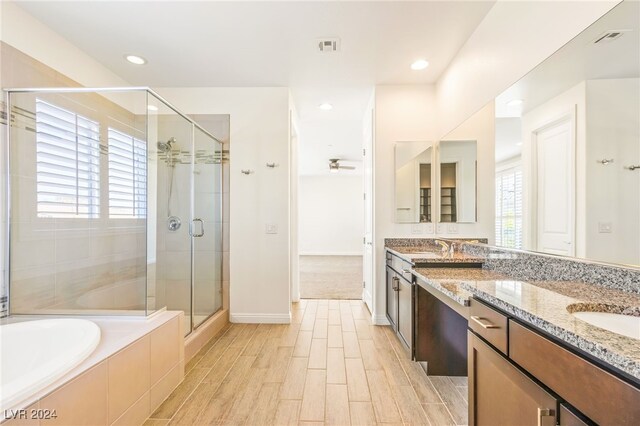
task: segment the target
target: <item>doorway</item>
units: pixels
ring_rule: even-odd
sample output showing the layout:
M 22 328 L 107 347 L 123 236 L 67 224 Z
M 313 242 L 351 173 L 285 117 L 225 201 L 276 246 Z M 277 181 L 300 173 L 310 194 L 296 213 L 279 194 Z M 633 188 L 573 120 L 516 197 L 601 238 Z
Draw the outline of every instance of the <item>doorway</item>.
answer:
M 534 180 L 536 187 L 534 199 L 536 205 L 534 209 L 535 215 L 534 223 L 536 231 L 535 236 L 535 246 L 537 251 L 553 254 L 575 256 L 575 123 L 573 115 L 569 114 L 542 127 L 537 129 L 533 133 L 534 165 Z

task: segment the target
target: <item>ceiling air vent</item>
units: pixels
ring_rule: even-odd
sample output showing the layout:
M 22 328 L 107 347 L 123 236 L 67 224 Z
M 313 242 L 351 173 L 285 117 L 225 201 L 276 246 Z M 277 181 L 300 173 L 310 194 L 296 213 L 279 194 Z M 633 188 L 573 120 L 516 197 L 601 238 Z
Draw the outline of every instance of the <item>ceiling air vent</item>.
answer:
M 340 50 L 340 38 L 326 38 L 324 39 L 318 39 L 317 44 L 319 52 L 324 53 L 329 53 L 336 52 Z
M 594 44 L 598 44 L 611 42 L 616 40 L 621 37 L 624 33 L 630 31 L 628 30 L 610 30 L 603 33 L 595 39 Z

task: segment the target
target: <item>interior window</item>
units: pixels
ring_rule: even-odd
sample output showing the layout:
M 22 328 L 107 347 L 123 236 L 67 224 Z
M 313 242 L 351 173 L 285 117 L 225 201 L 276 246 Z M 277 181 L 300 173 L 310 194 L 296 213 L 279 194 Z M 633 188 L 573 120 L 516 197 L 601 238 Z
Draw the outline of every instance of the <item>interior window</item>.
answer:
M 37 213 L 38 217 L 66 218 L 98 218 L 100 207 L 100 184 L 99 180 L 100 142 L 99 138 L 100 134 L 99 123 L 68 110 L 37 99 L 36 104 L 36 147 Z
M 497 173 L 496 178 L 496 221 L 495 225 L 496 235 L 496 245 L 504 247 L 520 249 L 522 248 L 522 184 L 522 170 L 519 166 L 506 169 Z

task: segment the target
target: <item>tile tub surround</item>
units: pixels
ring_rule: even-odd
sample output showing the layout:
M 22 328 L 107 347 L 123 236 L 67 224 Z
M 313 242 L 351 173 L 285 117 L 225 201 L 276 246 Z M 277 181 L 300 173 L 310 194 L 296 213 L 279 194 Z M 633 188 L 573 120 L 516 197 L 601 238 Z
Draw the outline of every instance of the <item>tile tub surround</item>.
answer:
M 86 317 L 100 326 L 102 334 L 100 343 L 94 352 L 80 365 L 55 383 L 39 392 L 19 408 L 31 407 L 46 410 L 56 410 L 57 418 L 38 422 L 32 419 L 28 424 L 58 424 L 125 425 L 142 424 L 151 412 L 156 409 L 181 381 L 184 375 L 184 340 L 182 333 L 183 312 L 165 311 L 146 319 L 134 319 Z M 32 319 L 25 317 L 3 319 L 3 323 Z M 3 425 L 24 424 L 17 420 L 6 420 Z

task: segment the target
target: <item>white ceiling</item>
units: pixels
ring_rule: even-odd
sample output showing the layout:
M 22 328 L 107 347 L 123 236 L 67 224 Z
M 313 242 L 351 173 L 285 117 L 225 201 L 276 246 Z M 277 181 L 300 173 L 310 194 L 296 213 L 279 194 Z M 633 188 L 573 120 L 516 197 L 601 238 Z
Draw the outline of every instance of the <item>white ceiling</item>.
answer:
M 423 84 L 434 83 L 492 6 L 495 1 L 317 2 L 171 1 L 167 2 L 67 1 L 19 2 L 21 7 L 132 84 L 155 87 L 252 86 L 290 86 L 300 121 L 300 153 L 305 159 L 300 171 L 312 173 L 327 162 L 330 155 L 354 157 L 361 145 L 361 128 L 355 132 L 355 121 L 361 120 L 375 84 Z M 325 54 L 317 52 L 317 39 L 327 37 L 340 37 L 341 52 Z M 133 66 L 122 59 L 125 53 L 139 54 L 149 60 L 145 66 Z M 419 72 L 410 70 L 411 63 L 418 58 L 426 58 L 431 63 L 427 70 Z M 334 110 L 325 113 L 316 107 L 323 102 L 334 104 Z M 328 139 L 336 142 L 329 148 Z
M 611 11 L 572 40 L 528 74 L 496 98 L 496 117 L 518 117 L 582 81 L 592 79 L 623 78 L 640 77 L 640 1 L 625 1 Z M 617 40 L 608 43 L 598 44 L 593 43 L 603 32 L 612 30 L 630 30 Z M 514 99 L 521 99 L 525 101 L 520 107 L 509 107 L 506 103 Z

